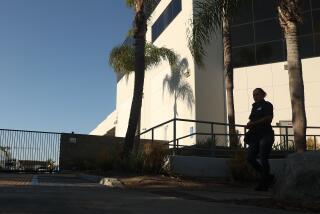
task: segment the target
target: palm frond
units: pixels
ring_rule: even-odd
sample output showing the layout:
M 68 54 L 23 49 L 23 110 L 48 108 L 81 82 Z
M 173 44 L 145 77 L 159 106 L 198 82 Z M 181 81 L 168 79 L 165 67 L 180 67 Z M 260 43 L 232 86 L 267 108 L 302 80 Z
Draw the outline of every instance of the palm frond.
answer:
M 133 8 L 135 5 L 135 0 L 125 0 L 126 5 Z
M 163 82 L 163 89 L 166 88 L 167 88 L 170 94 L 174 94 L 175 89 L 174 85 L 175 87 L 175 85 L 172 80 L 171 76 L 167 74 L 164 79 Z M 164 90 L 163 91 L 164 93 Z
M 187 31 L 188 41 L 188 46 L 196 63 L 201 66 L 203 66 L 203 57 L 206 55 L 205 46 L 211 42 L 212 37 L 213 33 L 220 32 L 222 23 L 222 17 L 227 17 L 232 20 L 232 18 L 242 2 L 246 1 L 248 0 L 196 0 L 194 4 L 194 12 L 193 16 L 191 20 L 189 20 L 190 26 Z
M 181 59 L 183 60 L 177 59 L 177 60 L 175 64 L 171 65 L 171 75 L 166 75 L 163 81 L 163 88 L 167 88 L 170 94 L 174 95 L 175 100 L 176 99 L 180 99 L 184 101 L 186 100 L 188 102 L 188 106 L 192 109 L 192 103 L 194 103 L 193 91 L 190 85 L 187 81 L 184 80 L 184 71 L 188 69 L 188 62 L 186 58 Z
M 109 63 L 111 67 L 115 70 L 115 72 L 121 75 L 127 75 L 131 72 L 134 71 L 134 49 L 132 46 L 128 45 L 123 45 L 113 48 L 112 50 L 109 57 Z
M 192 108 L 192 104 L 194 103 L 194 98 L 192 89 L 189 83 L 185 81 L 181 81 L 181 82 L 178 88 L 177 93 L 177 98 L 179 98 L 183 100 L 186 100 L 188 104 L 189 108 Z
M 159 48 L 153 45 L 153 44 L 148 43 L 146 44 L 145 53 L 145 58 L 146 68 L 147 70 L 155 66 L 156 66 L 164 60 L 168 60 L 170 64 L 171 65 L 175 64 L 177 60 L 177 54 L 171 49 L 165 48 L 163 47 Z
M 114 70 L 121 75 L 126 75 L 134 71 L 135 67 L 134 66 L 134 46 L 125 44 L 112 48 L 109 58 L 109 63 Z M 155 66 L 156 66 L 164 60 L 168 60 L 171 65 L 176 63 L 178 57 L 173 50 L 162 47 L 163 48 L 159 48 L 151 44 L 147 43 L 145 50 L 145 69 L 147 70 Z

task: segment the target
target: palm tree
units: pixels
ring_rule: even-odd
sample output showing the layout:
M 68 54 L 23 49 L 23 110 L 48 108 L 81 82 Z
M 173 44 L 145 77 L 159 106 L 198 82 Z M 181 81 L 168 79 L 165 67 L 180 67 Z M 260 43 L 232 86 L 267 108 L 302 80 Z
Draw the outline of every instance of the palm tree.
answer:
M 287 52 L 287 57 L 289 80 L 289 87 L 291 100 L 292 112 L 292 117 L 294 136 L 295 145 L 298 152 L 304 152 L 306 149 L 306 127 L 307 123 L 305 110 L 304 91 L 304 86 L 302 72 L 302 67 L 301 60 L 299 52 L 298 43 L 298 25 L 302 20 L 299 7 L 301 2 L 300 0 L 278 0 L 278 11 L 280 24 L 283 30 L 286 42 Z
M 240 5 L 240 4 L 246 0 L 197 0 L 194 4 L 194 13 L 191 22 L 191 26 L 192 30 L 188 32 L 188 45 L 196 63 L 201 66 L 203 66 L 203 57 L 206 55 L 205 46 L 211 42 L 213 33 L 221 32 L 219 31 L 222 30 L 224 63 L 224 72 L 226 76 L 225 81 L 226 86 L 227 102 L 228 116 L 230 139 L 230 145 L 233 147 L 237 145 L 237 140 L 235 128 L 235 119 L 234 102 L 233 87 L 234 89 L 233 76 L 232 50 L 230 26 L 231 21 Z
M 134 22 L 133 35 L 135 42 L 134 47 L 134 69 L 135 73 L 134 86 L 133 97 L 131 107 L 130 114 L 127 131 L 125 138 L 124 144 L 123 157 L 127 157 L 132 149 L 133 147 L 134 139 L 137 126 L 141 111 L 142 99 L 144 81 L 145 61 L 144 57 L 145 49 L 146 38 L 147 24 L 147 20 L 145 12 L 145 0 L 126 0 L 126 4 L 134 8 L 135 14 Z
M 172 66 L 175 63 L 177 58 L 176 54 L 172 50 L 165 48 L 158 48 L 151 44 L 147 43 L 144 48 L 143 57 L 144 64 L 143 70 L 138 72 L 143 72 L 143 74 L 138 74 L 136 68 L 137 65 L 136 60 L 137 59 L 136 55 L 137 53 L 136 46 L 127 45 L 123 45 L 116 47 L 111 51 L 109 59 L 109 63 L 114 69 L 118 73 L 122 75 L 128 75 L 132 72 L 134 72 L 135 76 L 134 90 L 133 94 L 132 103 L 126 136 L 124 143 L 123 158 L 128 157 L 133 148 L 135 135 L 140 116 L 141 107 L 142 103 L 142 99 L 144 79 L 144 71 L 149 69 L 159 64 L 163 59 L 167 59 Z M 136 78 L 140 75 L 143 77 Z
M 169 93 L 173 95 L 174 97 L 174 106 L 173 110 L 174 114 L 174 118 L 176 118 L 178 114 L 177 109 L 177 100 L 180 99 L 183 101 L 187 101 L 189 108 L 192 108 L 192 104 L 194 103 L 194 98 L 192 89 L 190 85 L 187 81 L 184 80 L 185 74 L 184 76 L 186 69 L 188 72 L 188 61 L 184 58 L 181 60 L 177 60 L 177 62 L 172 66 L 171 67 L 171 75 L 166 75 L 163 81 L 163 88 L 167 87 Z

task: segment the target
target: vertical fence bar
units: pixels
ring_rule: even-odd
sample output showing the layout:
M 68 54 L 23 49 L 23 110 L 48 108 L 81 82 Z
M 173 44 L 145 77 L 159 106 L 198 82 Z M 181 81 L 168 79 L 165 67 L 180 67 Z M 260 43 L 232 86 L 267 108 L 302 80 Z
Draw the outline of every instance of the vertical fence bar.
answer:
M 214 142 L 214 135 L 213 137 L 214 133 L 214 125 L 215 124 L 211 123 L 211 135 L 212 145 Z
M 151 131 L 152 137 L 152 145 L 154 141 L 154 130 L 153 127 Z
M 173 121 L 173 148 L 174 146 L 173 151 L 173 155 L 177 154 L 176 153 L 176 118 L 174 118 Z
M 212 139 L 211 148 L 211 155 L 214 156 L 214 148 L 215 144 L 214 129 L 214 125 L 215 124 L 211 123 L 211 141 Z
M 246 149 L 247 148 L 247 144 L 244 142 L 244 138 L 247 130 L 246 131 L 246 127 L 242 127 L 244 128 L 243 140 L 244 148 Z
M 316 152 L 317 148 L 316 136 L 314 136 L 314 149 Z
M 288 138 L 288 127 L 285 127 L 285 135 L 286 133 L 285 138 L 285 146 L 287 151 L 289 151 Z
M 179 143 L 179 139 L 176 140 L 177 144 L 176 142 L 176 146 L 177 150 L 176 148 L 176 154 L 180 155 L 178 154 L 180 154 Z

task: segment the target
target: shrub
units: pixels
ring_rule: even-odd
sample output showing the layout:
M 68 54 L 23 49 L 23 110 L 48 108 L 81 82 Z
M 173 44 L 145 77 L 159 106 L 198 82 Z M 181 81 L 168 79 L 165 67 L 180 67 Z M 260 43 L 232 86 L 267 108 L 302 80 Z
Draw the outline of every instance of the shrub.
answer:
M 168 154 L 168 150 L 166 145 L 165 144 L 157 143 L 147 143 L 143 145 L 143 150 L 139 153 L 137 158 L 141 168 L 142 173 L 159 173 L 161 170 L 163 166 L 165 159 Z
M 246 152 L 244 151 L 239 151 L 235 153 L 235 154 L 232 158 L 227 161 L 227 166 L 228 164 L 231 173 L 232 179 L 235 181 L 241 181 L 243 182 L 256 180 L 258 177 L 257 173 L 255 172 L 249 164 L 246 159 Z
M 313 150 L 317 149 L 316 150 L 320 149 L 320 145 L 319 142 L 315 142 L 314 138 L 310 137 L 308 139 L 307 137 L 306 147 L 307 145 L 307 150 Z

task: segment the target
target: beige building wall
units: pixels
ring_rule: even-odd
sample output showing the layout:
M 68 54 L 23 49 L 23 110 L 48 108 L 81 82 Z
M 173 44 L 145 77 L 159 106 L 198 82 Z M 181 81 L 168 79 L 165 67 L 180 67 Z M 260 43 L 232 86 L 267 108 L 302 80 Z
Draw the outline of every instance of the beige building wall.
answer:
M 141 131 L 142 131 L 174 118 L 174 96 L 168 92 L 167 88 L 163 84 L 164 77 L 171 75 L 171 70 L 168 62 L 163 62 L 162 64 L 146 72 L 144 96 L 142 109 L 141 126 Z M 159 47 L 165 47 L 173 50 L 180 55 L 181 59 L 184 58 L 188 60 L 190 75 L 182 77 L 191 87 L 193 92 L 193 96 L 195 96 L 195 80 L 193 61 L 192 57 L 187 45 L 187 38 L 186 31 L 189 20 L 192 14 L 192 0 L 182 1 L 182 10 L 156 40 L 153 44 Z M 188 102 L 177 99 L 177 113 L 176 117 L 180 118 L 195 119 L 195 102 L 189 107 Z M 173 140 L 173 123 L 171 122 L 155 130 L 154 135 L 156 139 L 163 140 Z M 151 27 L 171 1 L 169 0 L 162 0 L 157 7 L 150 20 L 147 35 L 147 41 L 151 42 Z M 189 134 L 191 127 L 195 130 L 195 123 L 177 122 L 177 137 L 185 136 Z M 188 144 L 196 142 L 195 141 L 195 137 L 180 141 L 183 144 Z M 150 135 L 145 138 L 150 137 Z
M 281 62 L 279 63 L 275 63 L 249 67 L 235 69 L 235 75 L 234 82 L 235 86 L 234 91 L 236 118 L 236 124 L 246 124 L 251 110 L 251 104 L 253 103 L 252 92 L 254 88 L 261 87 L 267 92 L 266 100 L 270 101 L 274 107 L 274 114 L 273 125 L 275 125 L 281 121 L 291 121 L 292 119 L 291 103 L 290 99 L 289 88 L 288 71 L 284 69 L 285 62 Z M 303 59 L 302 62 L 303 74 L 305 93 L 305 99 L 307 122 L 308 126 L 320 126 L 320 101 L 319 97 L 320 87 L 320 74 L 318 70 L 320 66 L 320 57 L 314 57 L 316 58 Z M 320 130 L 308 130 L 308 134 L 320 134 Z M 279 132 L 279 129 L 274 131 Z
M 117 122 L 117 113 L 118 112 L 114 111 L 112 113 L 108 115 L 106 119 L 105 119 L 93 130 L 88 134 L 92 135 L 96 135 L 100 136 L 108 134 L 108 132 L 113 131 L 111 130 L 115 129 Z
M 196 92 L 196 116 L 197 120 L 212 121 L 222 123 L 227 123 L 226 116 L 226 109 L 225 86 L 225 76 L 223 68 L 223 49 L 222 38 L 218 33 L 213 36 L 212 42 L 206 47 L 206 55 L 204 59 L 204 67 L 200 67 L 196 66 L 195 78 Z M 211 133 L 211 125 L 207 124 L 203 124 L 197 123 L 197 128 L 200 132 Z M 213 128 L 215 133 L 225 134 L 227 130 L 227 127 L 223 125 L 214 125 Z M 227 141 L 225 137 L 221 135 L 216 137 L 216 143 L 219 145 L 224 145 Z M 207 139 L 212 136 L 204 136 L 206 135 L 197 137 L 199 141 L 203 141 Z
M 115 133 L 115 136 L 120 137 L 124 137 L 126 133 L 128 124 L 128 121 L 130 113 L 132 100 L 134 84 L 134 73 L 131 73 L 130 75 L 122 77 L 118 82 L 117 85 L 116 107 L 117 113 L 117 121 Z

